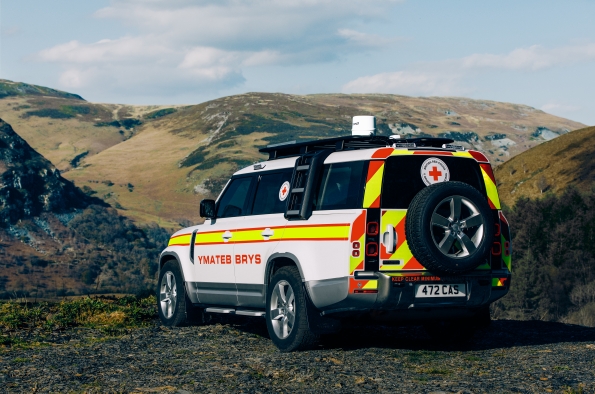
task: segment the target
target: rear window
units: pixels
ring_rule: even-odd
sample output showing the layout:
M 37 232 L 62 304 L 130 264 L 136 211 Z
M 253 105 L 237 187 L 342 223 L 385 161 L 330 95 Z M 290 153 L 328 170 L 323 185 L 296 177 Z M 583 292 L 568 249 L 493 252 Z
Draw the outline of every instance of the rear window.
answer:
M 415 195 L 426 186 L 421 175 L 421 167 L 423 162 L 431 156 L 423 155 L 413 155 L 409 156 L 394 156 L 387 158 L 385 164 L 383 184 L 382 188 L 381 207 L 391 209 L 407 209 Z M 458 181 L 466 183 L 476 188 L 485 195 L 485 188 L 483 184 L 480 168 L 477 162 L 472 159 L 444 156 L 437 157 L 446 164 L 450 173 L 450 181 Z
M 365 161 L 358 161 L 354 162 L 338 163 L 325 165 L 319 186 L 316 194 L 315 209 L 320 210 L 354 209 L 362 207 L 364 185 L 366 177 L 365 172 L 367 168 Z

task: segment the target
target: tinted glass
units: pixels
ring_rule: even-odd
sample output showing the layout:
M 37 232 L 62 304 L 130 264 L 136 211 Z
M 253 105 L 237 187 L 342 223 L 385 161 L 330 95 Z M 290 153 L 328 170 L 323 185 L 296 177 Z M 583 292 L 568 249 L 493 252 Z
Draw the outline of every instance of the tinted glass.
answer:
M 421 167 L 423 162 L 431 156 L 422 155 L 415 155 L 411 156 L 395 156 L 387 158 L 385 163 L 384 176 L 382 188 L 381 207 L 393 209 L 407 209 L 415 195 L 426 186 L 421 177 Z M 440 156 L 439 159 L 443 161 L 448 167 L 450 174 L 450 181 L 458 181 L 466 183 L 474 187 L 484 194 L 486 194 L 482 180 L 479 166 L 475 160 L 471 159 Z
M 252 213 L 254 215 L 281 213 L 285 212 L 289 188 L 289 184 L 284 185 L 285 181 L 290 183 L 293 169 L 287 171 L 261 175 L 257 188 Z M 287 190 L 283 192 L 284 197 L 281 201 L 281 188 L 286 186 Z
M 246 215 L 246 205 L 248 193 L 252 179 L 252 177 L 245 177 L 232 180 L 228 188 L 226 189 L 219 202 L 217 213 L 217 218 L 233 217 Z
M 363 191 L 364 191 L 366 162 L 362 161 L 344 163 L 328 164 L 324 166 L 323 175 L 317 192 L 315 209 L 320 210 L 353 209 L 362 207 Z

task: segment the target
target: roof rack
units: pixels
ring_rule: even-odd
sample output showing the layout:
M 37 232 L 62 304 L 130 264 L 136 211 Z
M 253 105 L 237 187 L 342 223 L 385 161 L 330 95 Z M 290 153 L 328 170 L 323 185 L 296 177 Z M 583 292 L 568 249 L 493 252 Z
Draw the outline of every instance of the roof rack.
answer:
M 443 145 L 453 143 L 454 139 L 444 138 L 394 138 L 387 136 L 348 136 L 300 142 L 293 141 L 285 143 L 269 145 L 259 150 L 260 152 L 269 154 L 269 160 L 302 155 L 313 151 L 328 150 L 341 151 L 395 146 L 407 148 L 443 148 Z M 445 149 L 453 149 L 449 147 Z

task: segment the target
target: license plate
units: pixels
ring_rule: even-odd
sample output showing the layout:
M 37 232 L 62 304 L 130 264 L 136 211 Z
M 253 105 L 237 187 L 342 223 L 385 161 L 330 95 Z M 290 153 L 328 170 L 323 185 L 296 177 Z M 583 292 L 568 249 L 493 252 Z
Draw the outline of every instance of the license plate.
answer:
M 416 298 L 441 297 L 466 297 L 465 284 L 417 284 L 416 287 Z

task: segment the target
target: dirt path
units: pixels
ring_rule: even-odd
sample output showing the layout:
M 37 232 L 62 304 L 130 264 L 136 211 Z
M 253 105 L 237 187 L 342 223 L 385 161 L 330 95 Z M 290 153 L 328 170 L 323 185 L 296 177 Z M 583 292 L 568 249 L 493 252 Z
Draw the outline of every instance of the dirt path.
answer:
M 542 393 L 546 392 L 595 393 L 595 328 L 540 322 L 496 321 L 471 346 L 429 346 L 427 337 L 419 327 L 363 326 L 354 325 L 346 328 L 343 333 L 328 340 L 315 350 L 286 354 L 279 353 L 267 336 L 263 319 L 217 318 L 207 326 L 170 329 L 158 325 L 133 331 L 121 337 L 107 337 L 97 331 L 80 329 L 54 334 L 50 345 L 24 350 L 13 349 L 0 353 L 0 392 L 213 392 L 317 392 L 466 393 Z

